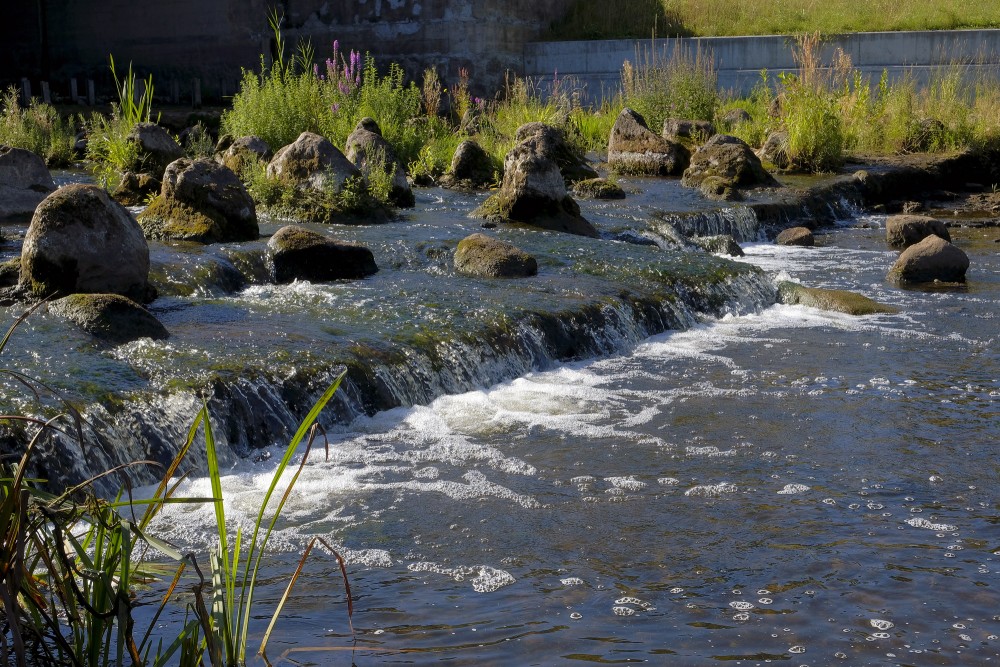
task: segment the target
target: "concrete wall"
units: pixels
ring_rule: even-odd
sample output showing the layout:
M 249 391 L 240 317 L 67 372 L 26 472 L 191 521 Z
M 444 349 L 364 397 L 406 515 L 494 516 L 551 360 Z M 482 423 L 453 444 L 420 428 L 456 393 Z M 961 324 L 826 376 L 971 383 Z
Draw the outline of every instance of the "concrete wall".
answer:
M 274 4 L 285 17 L 283 35 L 292 49 L 300 38 L 311 39 L 320 63 L 330 55 L 332 40 L 339 39 L 342 48 L 370 52 L 383 67 L 394 61 L 403 65 L 410 77 L 418 80 L 425 67 L 435 67 L 449 86 L 462 66 L 470 71 L 472 91 L 482 96 L 501 87 L 506 69 L 521 70 L 524 43 L 537 39 L 553 20 L 562 15 L 571 0 L 284 0 L 158 0 L 150 3 L 133 0 L 0 0 L 0 86 L 30 78 L 37 92 L 40 78 L 49 81 L 54 92 L 67 93 L 71 77 L 96 79 L 105 96 L 112 93 L 107 57 L 112 54 L 120 68 L 131 62 L 139 75 L 153 74 L 157 95 L 167 95 L 173 78 L 183 81 L 186 96 L 192 77 L 200 77 L 206 99 L 235 90 L 242 68 L 257 69 L 260 53 L 270 53 L 272 43 L 267 12 Z
M 624 61 L 641 62 L 654 53 L 657 57 L 668 57 L 676 50 L 693 54 L 699 49 L 713 56 L 721 90 L 729 90 L 746 95 L 760 80 L 760 71 L 766 68 L 774 81 L 778 72 L 793 72 L 797 69 L 793 56 L 794 38 L 783 36 L 731 37 L 528 43 L 524 51 L 524 73 L 544 85 L 551 82 L 555 72 L 563 82 L 574 79 L 589 101 L 594 102 L 617 93 L 620 87 L 620 75 Z M 831 63 L 838 47 L 850 56 L 854 67 L 878 80 L 883 70 L 888 70 L 891 77 L 898 77 L 908 71 L 924 82 L 934 69 L 958 59 L 971 62 L 975 70 L 1000 75 L 1000 30 L 966 30 L 960 31 L 930 31 L 899 33 L 862 33 L 829 38 L 822 46 L 823 63 Z

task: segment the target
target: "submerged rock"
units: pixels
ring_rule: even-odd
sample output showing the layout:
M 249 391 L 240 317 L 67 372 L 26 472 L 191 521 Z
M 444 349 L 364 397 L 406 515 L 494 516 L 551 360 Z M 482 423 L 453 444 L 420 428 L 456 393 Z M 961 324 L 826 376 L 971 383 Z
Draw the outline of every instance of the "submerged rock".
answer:
M 273 280 L 277 283 L 287 283 L 299 279 L 314 282 L 325 282 L 342 279 L 358 279 L 376 273 L 378 269 L 372 251 L 362 246 L 339 243 L 323 235 L 299 226 L 290 225 L 279 229 L 267 243 L 267 258 L 272 270 Z
M 385 171 L 391 179 L 391 187 L 388 198 L 394 205 L 402 207 L 412 207 L 415 203 L 415 198 L 408 182 L 403 164 L 399 161 L 393 148 L 382 136 L 377 122 L 370 118 L 363 118 L 348 138 L 346 144 L 345 155 L 369 181 L 374 170 Z
M 509 243 L 481 233 L 477 233 L 467 237 L 460 241 L 456 250 L 454 260 L 455 267 L 458 272 L 470 276 L 490 278 L 515 278 L 533 276 L 537 274 L 537 262 L 535 258 Z
M 475 140 L 467 139 L 459 144 L 454 153 L 449 169 L 441 178 L 441 182 L 444 187 L 474 190 L 487 188 L 493 182 L 496 169 L 490 157 Z
M 801 305 L 829 311 L 841 312 L 852 315 L 863 315 L 889 313 L 895 313 L 899 310 L 892 306 L 880 303 L 854 292 L 843 290 L 833 290 L 807 287 L 790 281 L 784 281 L 779 284 L 779 302 L 791 305 Z
M 266 177 L 280 180 L 300 188 L 309 188 L 317 190 L 327 189 L 335 193 L 341 192 L 347 180 L 352 178 L 363 179 L 362 173 L 343 153 L 324 137 L 310 132 L 303 132 L 294 142 L 278 150 L 266 168 Z
M 708 252 L 715 254 L 721 254 L 736 257 L 743 257 L 745 254 L 741 247 L 731 235 L 720 235 L 701 237 L 693 237 L 689 239 L 690 242 Z
M 568 193 L 560 169 L 552 157 L 538 151 L 540 143 L 529 139 L 510 150 L 506 156 L 503 181 L 500 190 L 489 198 L 473 215 L 486 218 L 492 222 L 519 222 L 550 230 L 598 238 L 598 231 L 581 216 L 579 207 Z
M 50 311 L 69 320 L 95 337 L 116 344 L 121 344 L 142 338 L 165 339 L 169 337 L 169 333 L 162 324 L 147 310 L 132 300 L 117 294 L 73 294 L 54 301 L 48 305 Z
M 125 208 L 116 202 L 101 188 L 91 185 L 78 184 L 64 187 L 51 194 L 37 208 L 25 236 L 21 256 L 20 285 L 36 297 L 42 298 L 80 293 L 114 293 L 142 302 L 149 302 L 156 295 L 148 284 L 149 262 L 149 249 L 140 227 Z
M 137 124 L 128 135 L 127 140 L 137 145 L 139 154 L 139 165 L 140 171 L 147 171 L 155 177 L 160 175 L 170 163 L 183 156 L 183 149 L 163 127 L 151 122 L 143 122 Z
M 903 251 L 888 273 L 887 279 L 895 283 L 952 282 L 963 282 L 970 263 L 968 256 L 960 249 L 936 235 L 932 234 Z
M 951 238 L 946 226 L 943 222 L 927 216 L 911 215 L 895 215 L 887 218 L 886 223 L 886 239 L 889 246 L 896 249 L 904 249 L 918 243 L 930 235 L 935 235 L 950 243 Z
M 29 218 L 43 199 L 56 188 L 50 173 L 41 157 L 28 150 L 0 145 L 0 220 L 8 218 Z
M 666 176 L 679 175 L 687 168 L 690 157 L 689 151 L 681 144 L 664 138 L 649 129 L 642 115 L 631 109 L 625 108 L 620 113 L 610 133 L 608 149 L 608 161 L 611 168 L 624 173 Z
M 139 223 L 148 238 L 167 240 L 183 240 L 205 243 L 255 240 L 259 235 L 255 205 L 243 184 L 231 170 L 207 158 L 188 159 L 184 158 L 171 163 L 165 171 L 161 193 L 139 217 Z
M 795 227 L 786 229 L 779 233 L 775 241 L 778 245 L 791 246 L 813 247 L 815 243 L 814 238 L 811 230 L 805 227 Z

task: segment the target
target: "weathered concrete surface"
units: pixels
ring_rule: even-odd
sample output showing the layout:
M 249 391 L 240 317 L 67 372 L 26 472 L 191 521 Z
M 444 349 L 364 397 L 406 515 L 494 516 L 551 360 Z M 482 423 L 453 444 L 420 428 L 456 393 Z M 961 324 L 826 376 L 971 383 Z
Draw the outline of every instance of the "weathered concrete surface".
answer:
M 713 54 L 720 89 L 746 94 L 760 81 L 760 69 L 767 69 L 772 80 L 776 81 L 778 72 L 793 72 L 797 70 L 793 55 L 796 38 L 789 36 L 760 36 L 756 37 L 713 37 L 646 40 L 617 40 L 528 43 L 524 51 L 524 75 L 550 83 L 555 71 L 562 81 L 575 79 L 593 101 L 616 94 L 620 86 L 620 72 L 625 61 L 640 62 L 654 49 L 657 56 L 669 57 L 675 50 L 694 54 L 698 49 Z M 925 81 L 935 68 L 957 59 L 975 63 L 972 67 L 987 73 L 994 72 L 1000 64 L 1000 30 L 976 30 L 857 33 L 831 37 L 822 43 L 823 63 L 832 63 L 834 51 L 839 47 L 849 55 L 854 66 L 872 77 L 876 84 L 884 68 L 892 80 L 910 72 L 920 82 Z

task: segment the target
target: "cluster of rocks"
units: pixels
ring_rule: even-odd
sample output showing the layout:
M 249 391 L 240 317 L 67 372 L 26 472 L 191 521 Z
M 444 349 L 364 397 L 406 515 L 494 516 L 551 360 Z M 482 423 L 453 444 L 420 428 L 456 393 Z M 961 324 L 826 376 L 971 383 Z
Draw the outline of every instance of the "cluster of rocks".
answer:
M 951 238 L 946 226 L 940 221 L 926 216 L 912 215 L 894 215 L 886 220 L 886 241 L 891 248 L 901 250 L 901 254 L 890 269 L 887 277 L 892 283 L 903 284 L 936 282 L 945 283 L 963 282 L 970 263 L 967 254 L 951 243 Z

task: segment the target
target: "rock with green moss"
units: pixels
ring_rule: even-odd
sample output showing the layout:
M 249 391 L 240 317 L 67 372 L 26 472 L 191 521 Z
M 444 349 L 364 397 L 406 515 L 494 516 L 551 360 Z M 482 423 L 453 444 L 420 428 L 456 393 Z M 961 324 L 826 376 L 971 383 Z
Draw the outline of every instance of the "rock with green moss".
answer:
M 526 252 L 509 243 L 482 233 L 475 233 L 460 241 L 455 252 L 454 263 L 456 271 L 465 275 L 489 278 L 517 278 L 537 275 L 537 260 Z
M 361 120 L 346 141 L 345 157 L 353 163 L 370 182 L 374 172 L 383 172 L 390 178 L 389 201 L 396 206 L 409 208 L 415 205 L 415 198 L 408 182 L 404 166 L 397 157 L 392 145 L 382 137 L 380 129 L 376 121 L 366 117 Z
M 492 222 L 518 222 L 545 229 L 598 238 L 598 232 L 580 213 L 579 206 L 568 193 L 558 165 L 550 156 L 537 152 L 537 142 L 525 141 L 511 149 L 506 155 L 503 181 L 500 190 L 489 198 L 472 215 L 482 217 Z
M 717 201 L 740 201 L 742 197 L 738 190 L 734 188 L 732 182 L 724 177 L 714 176 L 708 176 L 702 180 L 698 188 L 702 195 L 709 199 Z
M 37 298 L 67 295 L 77 293 L 119 293 L 139 302 L 148 302 L 156 295 L 148 284 L 149 250 L 141 229 L 126 208 L 113 200 L 105 190 L 94 185 L 76 184 L 61 188 L 47 197 L 37 208 L 25 236 L 21 256 L 20 285 Z
M 116 344 L 121 344 L 144 338 L 150 338 L 158 340 L 168 338 L 169 334 L 163 325 L 147 310 L 137 303 L 123 296 L 115 294 L 73 294 L 51 302 L 48 307 L 51 312 L 65 318 L 97 338 Z
M 155 123 L 149 122 L 143 122 L 135 125 L 126 139 L 137 146 L 138 150 L 139 163 L 144 171 L 151 173 L 155 177 L 160 175 L 170 163 L 182 157 L 184 151 L 167 130 Z
M 568 142 L 564 132 L 560 128 L 540 122 L 530 122 L 519 127 L 515 135 L 515 143 L 520 144 L 529 143 L 536 153 L 547 156 L 557 164 L 567 186 L 579 181 L 597 178 L 599 174 L 588 162 L 585 156 Z
M 234 140 L 229 136 L 230 141 L 221 152 L 217 152 L 216 160 L 223 165 L 239 175 L 248 164 L 267 163 L 273 156 L 272 148 L 262 139 L 252 135 L 238 138 Z M 221 138 L 219 146 L 223 143 Z
M 267 245 L 268 262 L 272 269 L 273 280 L 277 283 L 287 283 L 299 279 L 314 282 L 325 282 L 342 279 L 359 279 L 376 273 L 378 269 L 372 252 L 363 246 L 341 243 L 300 226 L 290 225 L 280 229 L 272 236 Z
M 777 182 L 763 167 L 760 160 L 746 143 L 739 139 L 728 135 L 717 134 L 696 150 L 691 157 L 690 164 L 682 176 L 682 185 L 689 187 L 700 187 L 706 179 L 713 178 L 725 183 L 730 188 L 744 187 L 777 186 Z
M 300 189 L 323 190 L 334 193 L 340 193 L 349 179 L 364 179 L 361 171 L 338 149 L 329 141 L 322 136 L 309 132 L 303 132 L 293 143 L 279 149 L 267 166 L 266 173 L 268 178 L 276 179 Z
M 150 198 L 154 197 L 160 192 L 162 185 L 161 181 L 153 175 L 148 173 L 135 173 L 127 170 L 122 176 L 118 185 L 112 193 L 113 199 L 126 206 L 139 206 L 145 204 Z
M 790 166 L 789 139 L 789 134 L 785 131 L 778 131 L 769 135 L 762 146 L 756 153 L 759 159 L 774 166 L 779 169 L 785 169 Z
M 715 235 L 717 236 L 695 237 L 689 238 L 690 242 L 706 251 L 710 253 L 738 257 L 743 257 L 745 254 L 741 247 L 731 235 Z
M 20 257 L 15 257 L 0 263 L 0 287 L 13 287 L 18 283 L 20 272 Z
M 184 158 L 171 163 L 165 172 L 161 194 L 139 215 L 139 222 L 147 237 L 162 240 L 183 240 L 207 243 L 255 240 L 259 235 L 255 205 L 243 184 L 231 170 L 207 158 L 189 159 Z
M 619 199 L 623 199 L 627 196 L 625 192 L 617 183 L 605 178 L 592 178 L 573 183 L 573 194 L 579 198 L 606 200 Z
M 664 123 L 661 135 L 667 139 L 678 141 L 686 141 L 694 143 L 702 143 L 713 137 L 716 133 L 715 127 L 710 121 L 667 118 Z
M 784 281 L 779 284 L 779 302 L 791 305 L 801 305 L 829 311 L 839 312 L 854 315 L 889 314 L 898 312 L 897 308 L 877 302 L 862 295 L 844 290 L 834 290 L 808 287 L 789 281 Z
M 650 130 L 643 116 L 632 109 L 624 108 L 618 116 L 610 134 L 608 148 L 608 161 L 611 168 L 622 173 L 661 176 L 680 175 L 688 166 L 690 155 L 688 149 L 678 142 L 666 139 Z
M 886 221 L 886 239 L 889 246 L 896 249 L 905 249 L 921 241 L 929 235 L 935 235 L 946 241 L 951 242 L 950 235 L 944 223 L 931 217 L 919 215 L 904 215 L 889 216 Z
M 441 178 L 441 184 L 445 187 L 472 190 L 485 189 L 493 182 L 495 169 L 492 159 L 478 143 L 471 139 L 466 139 L 459 144 L 454 153 L 449 169 Z
M 969 259 L 965 252 L 936 235 L 932 234 L 903 251 L 888 273 L 888 280 L 897 284 L 935 282 L 964 282 L 966 273 L 970 265 Z

